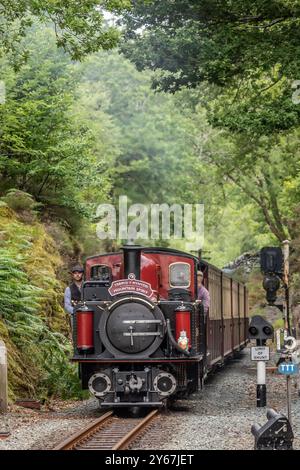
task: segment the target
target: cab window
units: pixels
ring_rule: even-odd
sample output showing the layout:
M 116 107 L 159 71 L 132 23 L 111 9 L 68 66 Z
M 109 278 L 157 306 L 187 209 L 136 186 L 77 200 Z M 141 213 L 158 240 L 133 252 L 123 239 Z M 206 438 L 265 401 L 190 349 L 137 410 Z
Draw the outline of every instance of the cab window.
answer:
M 110 282 L 111 280 L 112 275 L 110 266 L 104 265 L 93 265 L 91 269 L 91 280 L 97 281 L 101 281 Z
M 177 263 L 172 263 L 169 267 L 169 279 L 170 287 L 178 287 L 187 288 L 190 286 L 191 278 L 191 273 L 190 266 L 188 263 L 176 262 Z

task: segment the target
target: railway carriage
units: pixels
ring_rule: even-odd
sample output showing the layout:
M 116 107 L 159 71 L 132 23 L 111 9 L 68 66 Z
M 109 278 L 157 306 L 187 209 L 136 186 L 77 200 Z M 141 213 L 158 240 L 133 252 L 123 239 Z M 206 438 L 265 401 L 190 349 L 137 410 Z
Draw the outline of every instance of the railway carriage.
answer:
M 248 316 L 248 300 L 246 287 L 232 279 L 212 265 L 190 254 L 173 249 L 127 245 L 120 252 L 99 255 L 88 258 L 85 264 L 85 280 L 82 290 L 82 300 L 75 309 L 73 323 L 74 361 L 78 362 L 83 388 L 89 388 L 92 394 L 99 399 L 100 407 L 163 406 L 168 400 L 185 396 L 201 388 L 206 375 L 235 352 L 243 348 L 247 342 Z M 208 315 L 204 311 L 202 303 L 198 300 L 197 273 L 199 269 L 204 273 L 204 284 L 210 291 L 211 303 Z

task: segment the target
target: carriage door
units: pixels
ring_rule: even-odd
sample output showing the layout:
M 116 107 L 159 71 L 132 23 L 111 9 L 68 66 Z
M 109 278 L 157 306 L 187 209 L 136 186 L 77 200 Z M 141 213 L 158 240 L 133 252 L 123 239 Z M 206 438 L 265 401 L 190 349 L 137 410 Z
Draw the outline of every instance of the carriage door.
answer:
M 236 281 L 232 280 L 232 301 L 233 323 L 233 349 L 238 349 L 240 341 L 239 340 L 239 299 L 238 284 Z
M 240 284 L 239 285 L 239 345 L 243 345 L 245 341 L 245 308 L 244 289 L 244 285 Z
M 232 313 L 231 296 L 231 279 L 227 277 L 223 276 L 222 283 L 222 293 L 223 299 L 222 303 L 223 307 L 223 321 L 224 343 L 224 350 L 223 355 L 226 356 L 230 354 L 232 350 L 233 325 Z
M 223 334 L 222 327 L 221 295 L 221 272 L 215 270 L 210 267 L 208 273 L 208 287 L 211 301 L 210 305 L 209 314 L 209 329 L 210 343 L 211 363 L 214 363 L 222 359 L 222 352 L 223 348 L 222 341 Z
M 249 306 L 248 295 L 248 291 L 245 285 L 244 287 L 244 296 L 245 314 L 245 340 L 247 341 L 248 336 L 249 320 Z

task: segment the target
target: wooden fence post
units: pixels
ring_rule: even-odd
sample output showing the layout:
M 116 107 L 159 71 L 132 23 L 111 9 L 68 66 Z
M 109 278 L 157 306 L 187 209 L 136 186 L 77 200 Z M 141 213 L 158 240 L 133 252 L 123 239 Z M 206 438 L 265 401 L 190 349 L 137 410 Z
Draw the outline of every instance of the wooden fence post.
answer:
M 7 373 L 7 352 L 6 347 L 4 342 L 0 340 L 0 411 L 4 412 L 5 413 L 7 412 L 8 398 L 8 394 Z

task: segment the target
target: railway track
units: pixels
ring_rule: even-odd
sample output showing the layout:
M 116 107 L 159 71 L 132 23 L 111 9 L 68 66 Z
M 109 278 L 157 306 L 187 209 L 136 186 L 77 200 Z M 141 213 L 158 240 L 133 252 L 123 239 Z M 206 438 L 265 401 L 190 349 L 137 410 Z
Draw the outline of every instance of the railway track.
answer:
M 73 435 L 56 446 L 53 450 L 124 450 L 141 434 L 158 414 L 159 410 L 153 410 L 143 418 L 122 418 L 117 416 L 111 411 L 106 413 L 79 432 Z

